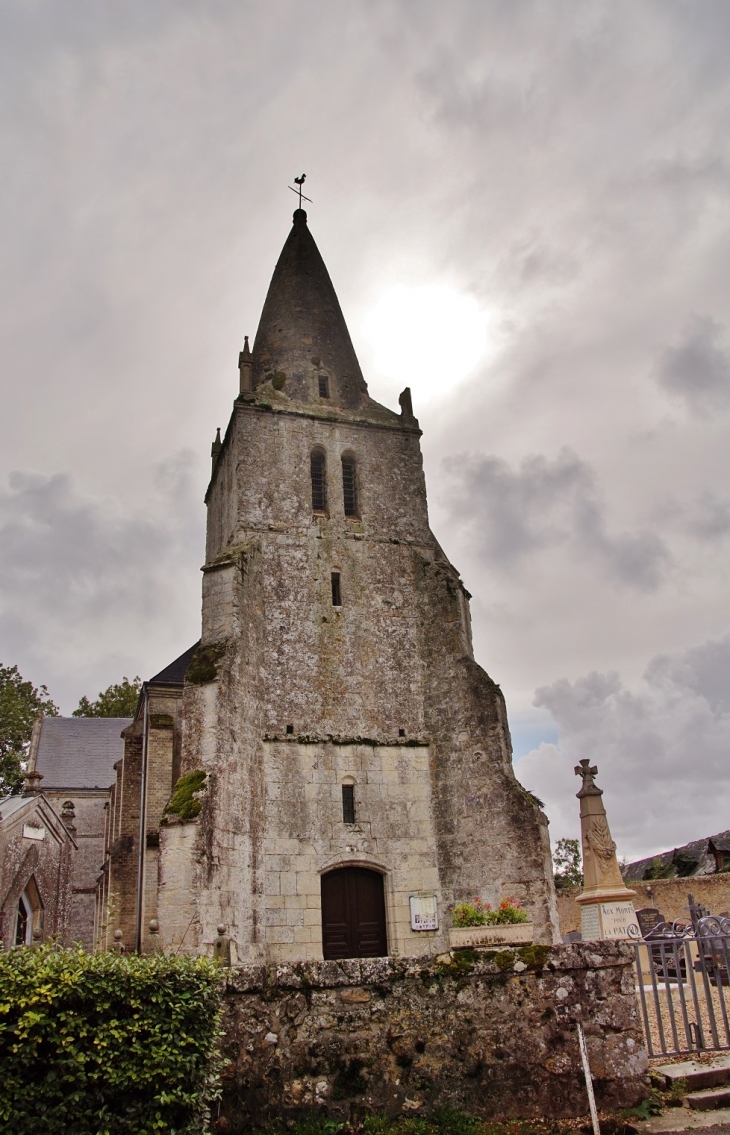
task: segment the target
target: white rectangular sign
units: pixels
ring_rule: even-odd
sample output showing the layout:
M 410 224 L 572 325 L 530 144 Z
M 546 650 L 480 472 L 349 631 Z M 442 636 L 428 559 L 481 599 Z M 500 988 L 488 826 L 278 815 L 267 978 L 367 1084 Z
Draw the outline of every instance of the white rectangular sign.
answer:
M 46 835 L 46 829 L 43 827 L 27 824 L 23 825 L 22 833 L 23 837 L 34 840 L 44 840 Z
M 411 930 L 417 931 L 438 930 L 437 900 L 435 896 L 420 897 L 415 895 L 410 895 Z

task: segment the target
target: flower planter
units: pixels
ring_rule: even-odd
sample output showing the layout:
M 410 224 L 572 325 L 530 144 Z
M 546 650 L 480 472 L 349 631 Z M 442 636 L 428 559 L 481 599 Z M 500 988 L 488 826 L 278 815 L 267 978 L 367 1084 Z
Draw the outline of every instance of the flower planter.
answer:
M 524 945 L 533 943 L 533 923 L 522 923 L 498 925 L 487 925 L 449 929 L 449 942 L 452 949 L 471 947 L 483 947 L 505 945 Z

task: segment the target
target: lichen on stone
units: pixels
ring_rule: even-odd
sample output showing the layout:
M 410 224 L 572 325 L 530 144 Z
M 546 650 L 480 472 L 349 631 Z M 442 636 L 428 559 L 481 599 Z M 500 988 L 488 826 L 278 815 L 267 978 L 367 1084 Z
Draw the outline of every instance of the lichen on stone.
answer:
M 201 812 L 201 801 L 196 797 L 195 793 L 199 792 L 204 786 L 207 775 L 204 770 L 196 770 L 180 777 L 177 782 L 171 799 L 165 809 L 165 813 L 177 815 L 182 822 L 193 819 Z

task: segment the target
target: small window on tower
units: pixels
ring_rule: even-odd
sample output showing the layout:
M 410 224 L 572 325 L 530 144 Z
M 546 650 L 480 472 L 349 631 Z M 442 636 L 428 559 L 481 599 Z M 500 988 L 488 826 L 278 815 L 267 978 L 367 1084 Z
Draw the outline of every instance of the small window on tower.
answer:
M 343 814 L 343 822 L 347 824 L 353 824 L 356 822 L 355 817 L 354 785 L 342 785 L 342 792 Z
M 321 374 L 318 377 L 319 394 L 320 398 L 324 398 L 328 399 L 330 396 L 328 376 Z
M 342 456 L 343 492 L 345 517 L 356 517 L 358 513 L 356 467 L 356 461 L 354 457 L 350 456 Z
M 326 476 L 325 453 L 320 450 L 314 450 L 311 455 L 311 476 L 312 498 L 312 508 L 314 512 L 326 512 Z
M 342 606 L 341 581 L 341 577 L 339 572 L 331 572 L 332 605 L 338 607 Z

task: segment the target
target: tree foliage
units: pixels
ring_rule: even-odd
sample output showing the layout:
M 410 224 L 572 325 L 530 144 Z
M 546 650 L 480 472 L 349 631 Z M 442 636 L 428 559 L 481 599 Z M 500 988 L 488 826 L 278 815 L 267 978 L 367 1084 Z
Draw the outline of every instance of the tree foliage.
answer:
M 643 879 L 648 881 L 664 879 L 673 877 L 677 874 L 674 864 L 670 859 L 667 863 L 663 862 L 661 857 L 655 856 L 652 860 L 643 873 Z
M 49 696 L 45 686 L 36 689 L 31 682 L 23 679 L 16 666 L 7 667 L 0 664 L 0 797 L 20 792 L 22 785 L 23 765 L 27 757 L 34 720 L 40 712 L 50 716 L 57 716 L 59 711 Z
M 209 1104 L 218 1096 L 221 1065 L 219 1050 L 222 972 L 212 959 L 157 955 L 142 957 L 104 953 L 89 955 L 79 948 L 66 950 L 46 946 L 0 952 L 0 1067 L 3 1071 L 0 1098 L 0 1130 L 22 1135 L 160 1135 L 164 1132 L 192 1135 L 208 1130 Z
M 110 685 L 105 691 L 100 692 L 96 700 L 92 702 L 83 695 L 80 700 L 77 709 L 73 711 L 72 716 L 79 717 L 132 717 L 135 711 L 142 683 L 140 677 L 136 677 L 131 681 L 125 676 L 120 683 Z
M 577 839 L 562 838 L 557 841 L 553 855 L 555 872 L 554 876 L 556 888 L 561 889 L 581 886 L 583 883 L 582 860 L 580 844 Z

